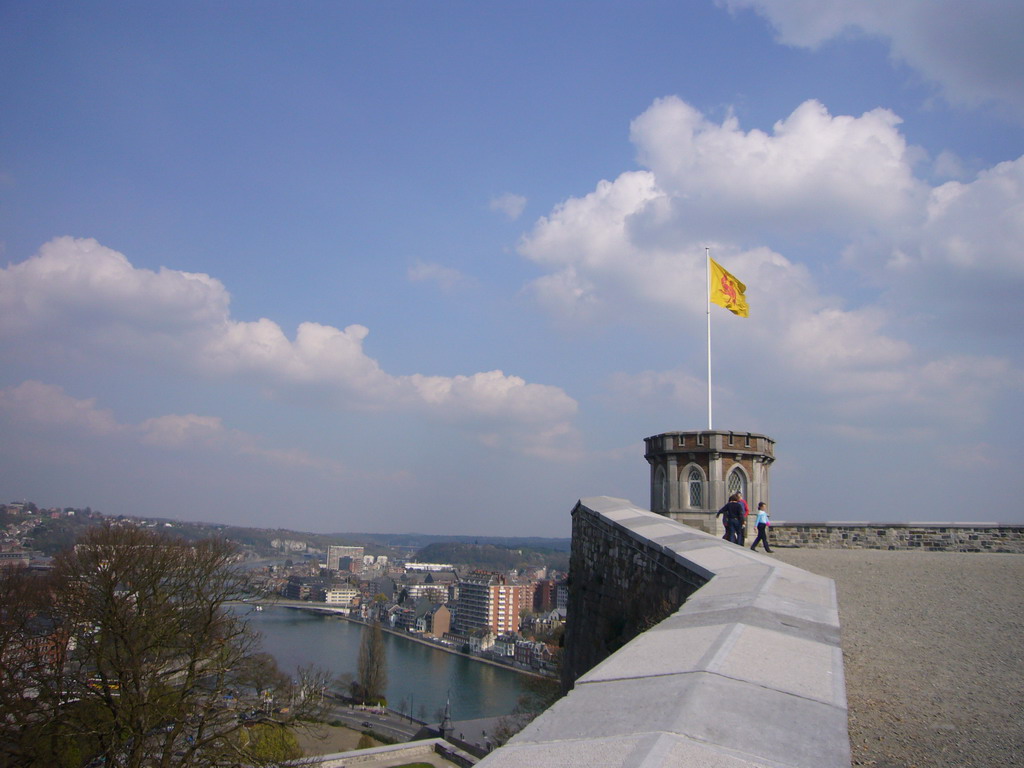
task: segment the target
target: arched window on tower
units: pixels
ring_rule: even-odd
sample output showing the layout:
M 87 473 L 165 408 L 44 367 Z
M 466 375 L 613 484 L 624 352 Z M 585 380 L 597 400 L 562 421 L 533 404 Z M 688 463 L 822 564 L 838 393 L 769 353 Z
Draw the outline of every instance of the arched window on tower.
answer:
M 695 467 L 691 467 L 689 471 L 687 480 L 689 505 L 690 508 L 703 508 L 703 478 L 700 470 Z
M 730 472 L 727 479 L 727 495 L 730 496 L 734 493 L 739 492 L 745 499 L 747 496 L 747 479 L 743 470 L 739 466 L 735 466 Z
M 656 511 L 664 511 L 669 508 L 668 495 L 668 486 L 666 473 L 663 466 L 658 466 L 655 472 L 654 486 L 652 496 L 652 502 Z

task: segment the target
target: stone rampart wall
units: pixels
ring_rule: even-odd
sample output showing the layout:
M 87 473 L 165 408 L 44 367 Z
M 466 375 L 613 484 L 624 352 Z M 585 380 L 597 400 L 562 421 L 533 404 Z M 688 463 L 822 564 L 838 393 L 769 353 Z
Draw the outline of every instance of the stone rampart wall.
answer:
M 573 511 L 573 535 L 566 644 L 567 663 L 578 677 L 571 691 L 506 744 L 480 761 L 483 768 L 562 768 L 569 765 L 642 768 L 753 767 L 850 768 L 846 699 L 836 594 L 833 582 L 617 499 L 598 497 L 581 500 Z
M 579 677 L 645 630 L 654 626 L 677 610 L 687 597 L 708 580 L 704 577 L 688 570 L 666 552 L 651 548 L 646 540 L 598 515 L 574 512 L 569 577 L 569 613 L 587 619 L 568 622 L 562 664 L 563 690 L 569 690 Z M 657 523 L 665 518 L 655 517 Z
M 1008 525 L 993 523 L 941 523 L 921 522 L 899 523 L 843 522 L 820 523 L 772 522 L 769 534 L 772 546 L 846 549 L 853 548 L 970 552 L 987 552 L 1024 553 L 1024 525 Z

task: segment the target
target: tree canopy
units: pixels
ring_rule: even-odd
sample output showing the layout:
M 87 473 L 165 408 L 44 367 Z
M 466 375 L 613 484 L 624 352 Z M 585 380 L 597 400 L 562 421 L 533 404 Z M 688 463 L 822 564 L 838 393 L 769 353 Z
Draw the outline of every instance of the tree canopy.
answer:
M 415 557 L 421 562 L 433 562 L 459 564 L 486 570 L 506 571 L 515 568 L 535 568 L 545 566 L 561 570 L 568 570 L 568 553 L 540 547 L 528 546 L 509 547 L 487 543 L 458 542 L 437 542 L 429 544 L 418 551 Z
M 10 599 L 0 612 L 0 656 L 3 660 L 0 703 L 7 716 L 0 725 L 0 747 L 8 765 L 82 766 L 101 759 L 105 767 L 258 765 L 267 760 L 267 732 L 249 733 L 256 724 L 285 723 L 320 703 L 300 692 L 317 688 L 305 680 L 298 696 L 289 679 L 281 674 L 271 658 L 259 652 L 258 638 L 231 602 L 248 594 L 249 580 L 237 565 L 235 547 L 219 539 L 187 542 L 129 525 L 106 524 L 86 530 L 74 547 L 57 555 L 52 572 L 42 577 L 26 571 L 3 574 Z

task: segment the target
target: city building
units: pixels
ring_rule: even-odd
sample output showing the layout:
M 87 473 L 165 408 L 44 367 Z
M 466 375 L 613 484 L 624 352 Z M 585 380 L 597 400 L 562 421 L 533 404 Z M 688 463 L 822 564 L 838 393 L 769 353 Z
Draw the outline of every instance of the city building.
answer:
M 454 572 L 431 571 L 425 572 L 414 571 L 404 574 L 394 586 L 399 600 L 427 598 L 434 603 L 441 603 L 454 599 L 453 588 L 458 578 Z
M 0 552 L 0 567 L 29 567 L 31 560 L 31 554 L 27 551 L 15 550 L 17 551 L 8 551 Z
M 399 597 L 401 598 L 401 593 L 405 593 L 406 599 L 417 600 L 421 598 L 426 598 L 435 603 L 447 602 L 449 594 L 448 587 L 444 584 L 419 582 L 421 583 L 411 583 L 400 585 L 400 593 Z
M 504 657 L 514 658 L 515 654 L 516 643 L 521 639 L 516 633 L 505 633 L 495 638 L 494 644 L 491 650 L 493 654 Z
M 347 606 L 352 604 L 360 595 L 359 590 L 348 584 L 336 584 L 325 588 L 323 591 L 323 602 L 334 605 L 340 605 Z
M 554 665 L 555 655 L 552 648 L 541 642 L 521 640 L 516 643 L 514 656 L 516 664 L 537 669 L 550 669 Z
M 556 584 L 556 597 L 555 608 L 563 612 L 567 611 L 568 603 L 568 583 L 565 579 Z
M 388 608 L 390 626 L 398 630 L 410 631 L 416 629 L 417 619 L 417 612 L 414 606 L 406 607 L 395 605 Z
M 477 654 L 490 650 L 493 646 L 495 641 L 495 633 L 488 629 L 475 629 L 469 633 L 469 641 L 470 653 Z
M 509 583 L 503 574 L 485 572 L 473 572 L 459 582 L 459 597 L 455 617 L 454 629 L 459 633 L 468 634 L 475 629 L 490 629 L 496 634 L 519 631 L 520 612 L 532 609 L 532 584 Z
M 327 555 L 327 569 L 333 571 L 343 571 L 355 573 L 361 573 L 363 564 L 364 548 L 360 546 L 351 546 L 329 545 Z
M 282 591 L 282 595 L 286 598 L 294 600 L 307 600 L 316 599 L 314 593 L 322 594 L 323 589 L 328 585 L 322 579 L 316 578 L 294 576 L 289 578 Z
M 433 563 L 405 562 L 405 570 L 432 571 L 450 571 L 454 569 L 453 564 Z
M 418 617 L 416 627 L 417 631 L 429 636 L 440 638 L 450 631 L 451 627 L 451 611 L 446 605 L 440 604 L 432 606 Z
M 545 613 L 550 611 L 556 607 L 557 591 L 556 581 L 549 579 L 544 579 L 536 582 L 533 597 L 533 611 L 536 613 Z

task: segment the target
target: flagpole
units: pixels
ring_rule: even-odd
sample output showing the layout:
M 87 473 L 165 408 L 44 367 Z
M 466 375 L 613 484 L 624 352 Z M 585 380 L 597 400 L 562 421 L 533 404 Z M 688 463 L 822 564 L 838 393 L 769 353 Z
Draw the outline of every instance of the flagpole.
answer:
M 706 310 L 707 316 L 707 393 L 708 415 L 708 431 L 712 431 L 712 382 L 711 375 L 712 371 L 711 360 L 711 302 L 710 297 L 711 291 L 710 260 L 709 247 L 706 247 L 706 294 L 707 306 Z

